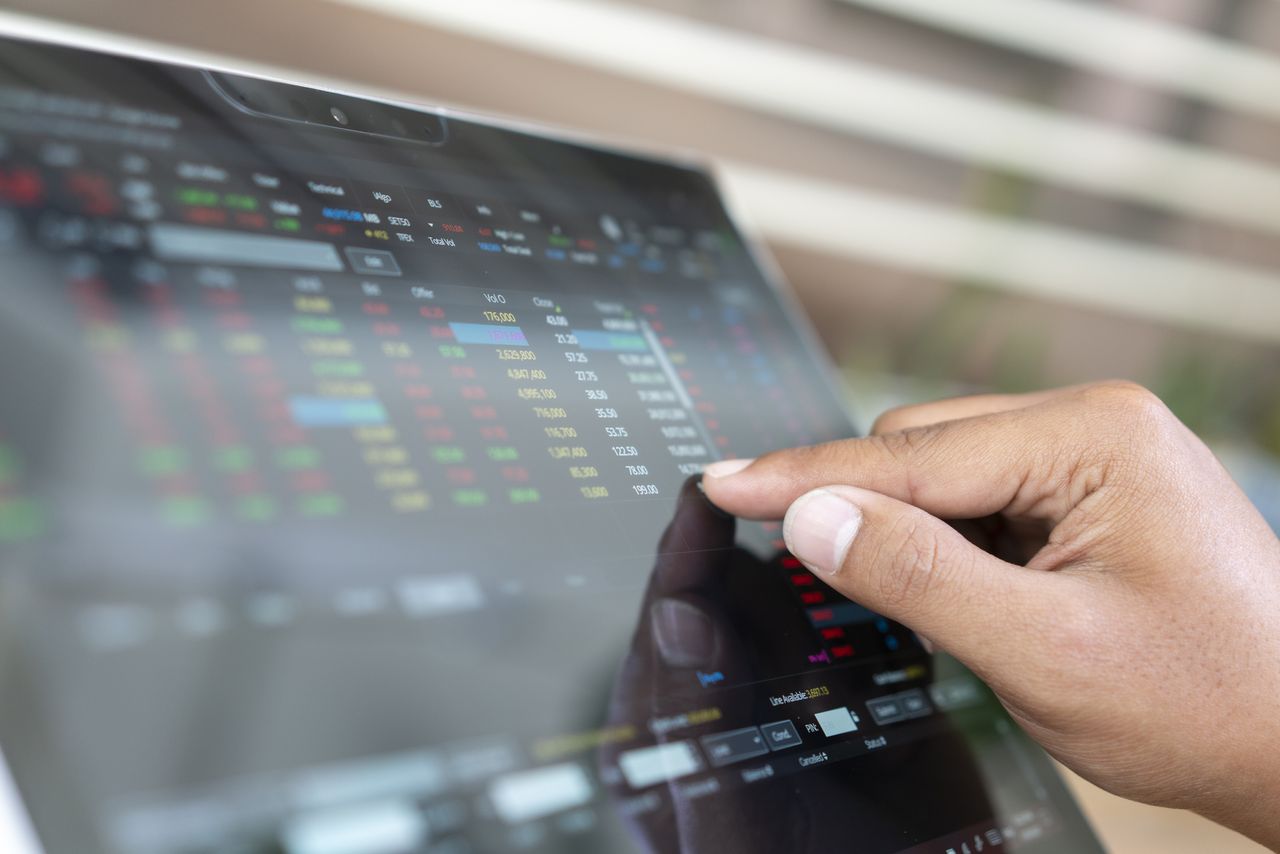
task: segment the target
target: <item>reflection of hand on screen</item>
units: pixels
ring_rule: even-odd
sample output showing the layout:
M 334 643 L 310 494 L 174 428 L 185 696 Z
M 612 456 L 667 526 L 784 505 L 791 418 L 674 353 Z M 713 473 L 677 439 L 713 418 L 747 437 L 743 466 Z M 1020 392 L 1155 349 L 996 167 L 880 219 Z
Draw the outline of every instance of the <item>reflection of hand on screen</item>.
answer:
M 783 622 L 765 617 L 788 607 L 762 579 L 770 566 L 734 544 L 735 521 L 706 502 L 695 479 L 685 483 L 676 514 L 665 532 L 626 657 L 618 669 L 605 728 L 635 726 L 639 740 L 655 741 L 654 748 L 672 751 L 667 762 L 682 762 L 690 738 L 708 728 L 692 726 L 661 730 L 653 724 L 685 716 L 714 720 L 711 731 L 722 732 L 758 725 L 758 710 L 767 694 L 774 691 L 751 666 L 750 641 L 763 642 L 781 658 L 803 658 L 805 636 L 781 631 L 765 639 L 747 637 L 762 625 L 781 626 Z M 796 852 L 840 850 L 852 838 L 894 833 L 903 820 L 874 795 L 877 774 L 852 775 L 836 767 L 812 769 L 801 787 L 784 777 L 760 780 L 706 797 L 702 792 L 711 779 L 702 773 L 676 774 L 662 788 L 659 808 L 636 810 L 636 781 L 625 774 L 626 754 L 638 752 L 634 741 L 609 742 L 597 756 L 605 779 L 614 779 L 615 804 L 642 850 L 657 852 Z M 943 762 L 967 797 L 982 799 L 985 786 L 962 739 L 945 733 L 937 740 L 908 747 L 900 756 L 878 756 L 883 768 L 908 766 L 924 758 Z M 737 685 L 759 685 L 755 691 L 706 691 L 701 684 L 712 674 Z M 771 773 L 767 754 L 732 766 L 738 774 Z M 734 590 L 747 592 L 747 601 L 729 594 L 730 578 L 744 579 Z M 786 718 L 786 710 L 778 710 L 772 717 Z

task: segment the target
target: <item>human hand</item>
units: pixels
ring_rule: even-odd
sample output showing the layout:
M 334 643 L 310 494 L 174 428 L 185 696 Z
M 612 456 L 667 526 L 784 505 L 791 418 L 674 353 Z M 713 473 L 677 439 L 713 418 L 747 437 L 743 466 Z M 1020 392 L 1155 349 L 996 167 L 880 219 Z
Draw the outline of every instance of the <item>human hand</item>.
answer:
M 773 453 L 753 461 L 726 461 L 708 466 L 703 483 L 710 500 L 733 514 L 754 519 L 781 518 L 789 550 L 832 586 L 859 603 L 903 623 L 960 659 L 988 682 L 1026 731 L 1069 768 L 1117 794 L 1157 804 L 1193 809 L 1280 850 L 1280 541 L 1208 449 L 1150 392 L 1129 383 L 1113 382 L 1021 396 L 979 396 L 898 409 L 881 416 L 871 437 Z M 976 520 L 1011 563 L 975 546 L 944 520 Z

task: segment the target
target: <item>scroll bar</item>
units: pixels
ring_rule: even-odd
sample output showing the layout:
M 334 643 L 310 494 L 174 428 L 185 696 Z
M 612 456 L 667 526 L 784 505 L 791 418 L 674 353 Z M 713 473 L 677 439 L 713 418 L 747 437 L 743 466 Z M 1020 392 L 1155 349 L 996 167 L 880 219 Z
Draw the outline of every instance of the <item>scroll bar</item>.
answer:
M 675 369 L 657 335 L 646 320 L 640 318 L 639 323 L 644 337 L 672 387 L 675 391 L 682 405 L 688 412 L 708 451 L 708 455 L 716 460 L 721 456 L 718 448 L 696 408 L 692 399 Z

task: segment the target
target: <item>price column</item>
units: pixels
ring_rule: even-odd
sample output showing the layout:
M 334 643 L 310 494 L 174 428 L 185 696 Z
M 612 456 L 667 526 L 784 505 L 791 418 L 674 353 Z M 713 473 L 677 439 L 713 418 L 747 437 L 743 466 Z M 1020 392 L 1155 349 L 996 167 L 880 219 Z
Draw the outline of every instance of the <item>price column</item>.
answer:
M 354 391 L 345 383 L 363 383 L 366 368 L 355 356 L 353 343 L 345 335 L 345 329 L 320 277 L 300 276 L 293 280 L 293 314 L 288 318 L 306 362 L 316 394 L 291 394 L 281 406 L 265 409 L 275 423 L 272 434 L 280 445 L 276 452 L 276 464 L 288 473 L 294 490 L 299 493 L 296 509 L 305 517 L 331 517 L 343 512 L 347 500 L 334 486 L 330 477 L 319 467 L 321 456 L 313 432 L 322 427 L 343 427 L 354 430 L 357 440 L 380 444 L 395 439 L 384 434 L 366 435 L 362 430 L 382 431 L 381 405 L 358 396 L 338 393 Z
M 447 422 L 445 408 L 436 394 L 431 400 L 423 399 L 414 404 L 415 419 L 421 424 L 422 437 L 427 443 L 431 460 L 442 469 L 453 506 L 481 506 L 484 502 L 475 492 L 478 476 L 474 468 L 468 465 L 466 450 L 458 445 L 458 430 Z M 444 306 L 437 304 L 435 289 L 411 285 L 410 293 L 414 300 L 425 304 L 418 305 L 419 322 L 425 321 L 430 344 L 423 344 L 441 363 L 432 375 L 450 378 L 450 388 L 475 379 L 474 367 L 466 363 L 468 355 L 466 349 L 456 343 L 447 322 L 449 313 Z
M 392 510 L 403 513 L 420 512 L 430 507 L 430 498 L 422 483 L 422 474 L 413 464 L 412 456 L 405 445 L 397 441 L 399 432 L 389 424 L 356 434 L 362 442 L 364 461 L 374 469 L 376 487 L 389 493 Z M 373 282 L 361 282 L 362 312 L 372 321 L 372 330 L 384 359 L 390 362 L 391 370 L 407 402 L 421 415 L 421 407 L 430 407 L 435 388 L 426 381 L 420 365 L 400 323 L 390 318 L 390 305 L 382 299 L 383 286 Z M 375 397 L 372 385 L 365 381 L 354 387 L 336 390 L 343 396 Z M 378 441 L 387 430 L 397 431 L 387 442 Z
M 496 389 L 504 386 L 514 389 L 514 399 L 535 418 L 538 432 L 545 436 L 568 436 L 577 434 L 562 423 L 548 427 L 546 422 L 563 422 L 568 414 L 559 405 L 559 394 L 548 382 L 547 374 L 504 294 L 490 291 L 480 291 L 480 306 L 458 315 L 479 322 L 457 322 L 449 325 L 457 340 L 476 345 L 486 345 L 492 348 L 501 378 L 491 385 Z M 526 454 L 513 440 L 512 432 L 502 424 L 490 423 L 479 427 L 480 438 L 485 442 L 484 454 L 489 463 L 495 467 L 504 489 L 506 502 L 512 505 L 534 504 L 543 501 L 543 487 L 534 484 Z M 497 406 L 490 402 L 486 414 L 497 416 Z M 529 445 L 537 447 L 537 439 L 529 438 Z
M 134 335 L 121 321 L 106 281 L 92 268 L 72 271 L 70 285 L 71 295 L 86 333 L 86 343 L 95 356 L 95 362 L 105 376 L 118 412 L 139 445 L 135 460 L 136 469 L 159 497 L 162 515 L 167 522 L 181 526 L 198 520 L 193 508 L 203 517 L 203 499 L 194 493 L 189 474 L 188 452 L 176 442 L 175 434 L 153 394 L 152 384 L 135 350 Z
M 577 485 L 577 494 L 588 500 L 598 500 L 610 497 L 608 485 L 603 480 L 602 473 L 589 448 L 595 437 L 584 437 L 579 430 L 603 421 L 612 423 L 603 431 L 615 442 L 628 435 L 627 429 L 615 423 L 620 414 L 609 405 L 608 394 L 598 383 L 599 378 L 591 364 L 590 358 L 573 331 L 561 305 L 551 298 L 532 297 L 534 309 L 540 313 L 544 332 L 550 343 L 547 352 L 561 356 L 556 362 L 557 370 L 569 372 L 573 379 L 572 386 L 582 390 L 585 401 L 561 400 L 561 395 L 551 387 L 546 390 L 558 400 L 556 406 L 534 406 L 534 412 L 540 418 L 557 422 L 543 426 L 544 435 L 555 443 L 547 446 L 547 453 L 552 459 L 566 463 L 569 475 Z M 570 409 L 588 408 L 587 416 L 580 419 L 570 418 Z M 547 373 L 540 371 L 541 379 L 548 380 Z
M 668 453 L 676 462 L 678 471 L 683 475 L 697 474 L 710 460 L 723 456 L 729 445 L 728 437 L 722 433 L 718 402 L 709 399 L 699 373 L 691 363 L 686 351 L 672 334 L 657 303 L 646 303 L 641 306 L 641 325 L 652 347 L 659 371 L 668 379 L 668 395 L 674 395 L 680 407 L 650 407 L 650 418 L 661 423 L 661 429 Z M 705 345 L 714 345 L 714 337 L 707 335 L 700 339 Z M 643 391 L 638 391 L 642 399 L 647 394 Z M 683 410 L 684 416 L 675 418 Z
M 283 399 L 283 387 L 274 362 L 267 354 L 265 347 L 244 346 L 252 341 L 263 341 L 256 328 L 256 318 L 244 309 L 243 300 L 235 275 L 228 270 L 200 270 L 196 277 L 202 303 L 212 311 L 214 325 L 224 336 L 253 336 L 244 338 L 224 338 L 224 345 L 235 365 L 236 376 L 232 380 L 265 424 L 279 426 L 287 411 Z M 297 441 L 295 435 L 277 436 L 269 429 L 267 433 L 268 444 L 254 444 L 242 430 L 213 414 L 217 446 L 213 456 L 213 468 L 226 478 L 233 494 L 235 515 L 250 521 L 268 521 L 279 513 L 278 499 L 264 481 L 262 462 L 271 455 L 263 453 L 274 444 Z
M 681 352 L 669 352 L 660 336 L 661 324 L 619 302 L 592 300 L 591 307 L 598 316 L 595 328 L 582 327 L 573 331 L 581 347 L 595 357 L 600 368 L 591 372 L 592 378 L 615 394 L 605 411 L 622 430 L 625 441 L 610 445 L 614 454 L 619 457 L 629 486 L 628 497 L 656 496 L 678 484 L 680 476 L 698 472 L 711 453 L 709 437 L 697 414 L 694 401 L 677 374 L 676 363 L 684 361 Z
M 207 437 L 207 442 L 201 442 L 199 456 L 232 499 L 232 509 L 239 518 L 262 522 L 276 514 L 276 502 L 266 489 L 260 473 L 253 465 L 255 454 L 231 414 L 232 410 L 209 362 L 202 353 L 201 335 L 189 322 L 165 271 L 160 265 L 145 264 L 139 270 L 168 358 L 158 361 L 171 366 Z M 214 320 L 225 350 L 233 358 L 264 358 L 265 342 L 253 329 L 250 318 L 241 312 L 228 310 L 232 302 L 224 298 L 218 301 Z M 207 509 L 197 502 L 186 509 L 192 521 L 198 520 Z M 208 277 L 234 287 L 234 279 L 224 271 Z M 237 291 L 218 289 L 221 295 L 239 297 Z
M 454 428 L 442 422 L 443 410 L 438 406 L 431 407 L 432 423 L 425 431 L 434 461 L 442 466 L 451 489 L 450 498 L 455 507 L 478 508 L 490 505 L 495 483 L 505 487 L 519 459 L 517 450 L 508 444 L 511 437 L 509 429 L 501 423 L 499 411 L 479 373 L 473 354 L 480 351 L 474 345 L 500 340 L 503 332 L 497 327 L 464 321 L 475 314 L 475 306 L 464 304 L 422 305 L 418 312 L 430 321 L 428 330 L 438 353 L 447 366 L 457 408 L 466 411 L 468 422 L 463 434 L 480 438 L 480 443 L 465 443 Z M 413 294 L 420 300 L 436 300 L 435 290 L 413 287 Z M 482 466 L 486 468 L 486 475 L 482 476 Z

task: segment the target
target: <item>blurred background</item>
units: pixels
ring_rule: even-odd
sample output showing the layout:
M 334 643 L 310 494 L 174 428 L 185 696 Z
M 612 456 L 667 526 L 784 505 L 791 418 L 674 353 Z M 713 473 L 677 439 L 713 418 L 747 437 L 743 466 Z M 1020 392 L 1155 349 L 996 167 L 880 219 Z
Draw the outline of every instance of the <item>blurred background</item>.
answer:
M 1114 377 L 1134 379 L 1152 388 L 1214 447 L 1280 531 L 1280 3 L 1272 0 L 462 0 L 3 0 L 0 24 L 107 32 L 120 44 L 162 44 L 210 61 L 233 59 L 242 67 L 571 128 L 631 146 L 696 153 L 713 161 L 738 209 L 771 249 L 844 373 L 855 405 L 867 418 L 895 403 L 975 390 L 1015 391 Z M 1128 805 L 1075 781 L 1100 831 L 1116 852 L 1260 851 L 1190 815 Z

